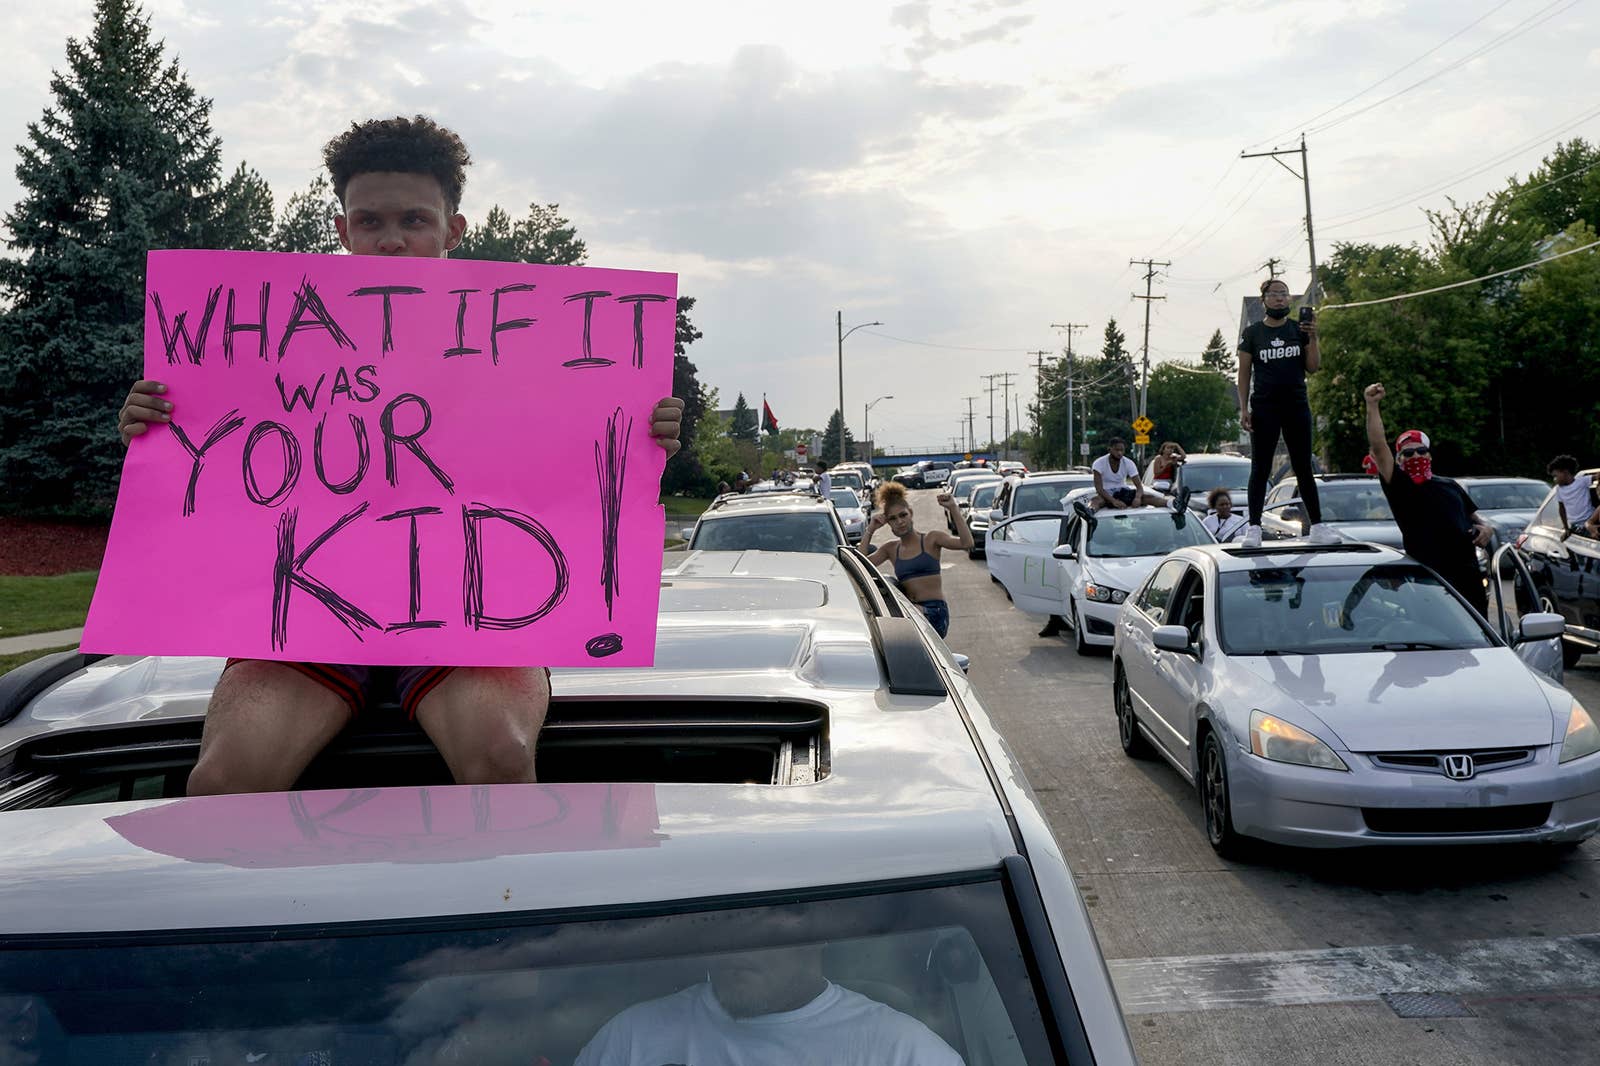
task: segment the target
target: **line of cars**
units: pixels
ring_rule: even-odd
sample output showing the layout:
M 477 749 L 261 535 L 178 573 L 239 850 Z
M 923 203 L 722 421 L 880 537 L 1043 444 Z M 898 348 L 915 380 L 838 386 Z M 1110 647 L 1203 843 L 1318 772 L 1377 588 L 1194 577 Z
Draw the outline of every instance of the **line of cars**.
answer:
M 1259 548 L 1217 544 L 1199 523 L 1158 507 L 1089 512 L 1065 475 L 1045 475 L 1031 494 L 1016 480 L 999 487 L 985 543 L 989 573 L 1020 611 L 1063 619 L 1079 652 L 1111 651 L 1114 711 L 1121 746 L 1131 758 L 1158 754 L 1197 790 L 1210 844 L 1230 857 L 1261 841 L 1319 847 L 1527 842 L 1572 847 L 1600 830 L 1600 726 L 1560 682 L 1579 654 L 1600 648 L 1600 542 L 1560 525 L 1553 489 L 1526 478 L 1461 478 L 1497 532 L 1485 559 L 1492 616 L 1485 620 L 1431 571 L 1408 558 L 1376 477 L 1317 475 L 1324 514 L 1349 539 L 1333 546 L 1308 544 L 1292 481 L 1268 492 L 1269 539 Z M 1209 482 L 1185 464 L 1178 485 Z M 1582 474 L 1600 489 L 1600 469 Z

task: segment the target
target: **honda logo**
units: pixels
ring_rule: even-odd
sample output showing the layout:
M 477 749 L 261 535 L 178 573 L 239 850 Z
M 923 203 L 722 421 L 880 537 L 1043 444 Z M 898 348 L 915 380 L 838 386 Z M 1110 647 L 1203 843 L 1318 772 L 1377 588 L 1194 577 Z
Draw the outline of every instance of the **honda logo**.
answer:
M 1475 765 L 1472 756 L 1468 754 L 1452 754 L 1444 756 L 1443 760 L 1444 772 L 1449 778 L 1457 780 L 1464 780 L 1472 778 L 1475 773 Z

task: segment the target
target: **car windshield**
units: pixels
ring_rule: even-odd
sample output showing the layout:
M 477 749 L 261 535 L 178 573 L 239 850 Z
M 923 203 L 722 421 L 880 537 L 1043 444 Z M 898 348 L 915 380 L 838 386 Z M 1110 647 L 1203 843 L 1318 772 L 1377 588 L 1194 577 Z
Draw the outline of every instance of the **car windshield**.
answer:
M 1218 628 L 1224 650 L 1230 655 L 1320 654 L 1392 650 L 1475 649 L 1492 647 L 1493 639 L 1457 596 L 1429 571 L 1414 564 L 1263 568 L 1222 574 L 1219 584 Z
M 1318 493 L 1323 519 L 1332 522 L 1389 522 L 1395 519 L 1377 478 L 1350 481 L 1323 481 L 1318 484 Z
M 702 519 L 690 546 L 694 550 L 755 550 L 833 553 L 840 543 L 828 514 L 797 512 L 793 513 L 754 515 L 730 515 L 713 519 Z
M 818 989 L 790 1042 L 814 1049 L 819 1061 L 948 1061 L 1042 1063 L 1056 1061 L 1004 885 L 995 880 L 803 901 L 751 902 L 736 908 L 556 921 L 456 922 L 443 931 L 402 924 L 300 933 L 292 929 L 235 932 L 193 943 L 170 935 L 105 946 L 79 940 L 0 953 L 0 1061 L 23 1063 L 357 1063 L 361 1064 L 698 1062 L 691 1045 L 721 1061 L 770 1061 L 779 1032 L 762 1032 L 741 1050 L 737 1036 L 704 1020 L 721 1014 L 778 1016 Z
M 831 484 L 835 486 L 842 486 L 858 490 L 862 489 L 864 484 L 859 473 L 844 471 L 836 471 L 829 474 Z
M 1179 528 L 1171 512 L 1164 509 L 1149 509 L 1117 515 L 1104 515 L 1091 525 L 1087 548 L 1088 556 L 1102 558 L 1126 558 L 1164 555 L 1180 547 L 1214 542 L 1198 520 L 1192 517 Z
M 978 485 L 973 491 L 971 499 L 972 509 L 987 508 L 991 507 L 1000 484 L 999 480 Z
M 1235 494 L 1247 491 L 1250 468 L 1248 463 L 1229 463 L 1199 460 L 1189 460 L 1182 468 L 1182 483 L 1193 491 L 1196 497 L 1203 498 L 1206 493 L 1216 488 L 1224 488 Z
M 1025 513 L 1029 511 L 1062 510 L 1061 500 L 1069 491 L 1094 484 L 1091 475 L 1080 479 L 1057 479 L 1046 481 L 1024 481 L 1018 485 L 1013 494 L 1015 513 Z
M 855 509 L 861 506 L 859 498 L 854 492 L 847 489 L 833 489 L 830 494 L 831 503 L 837 508 L 848 508 Z
M 1482 510 L 1537 510 L 1550 488 L 1540 482 L 1516 481 L 1467 484 L 1463 484 L 1475 505 Z

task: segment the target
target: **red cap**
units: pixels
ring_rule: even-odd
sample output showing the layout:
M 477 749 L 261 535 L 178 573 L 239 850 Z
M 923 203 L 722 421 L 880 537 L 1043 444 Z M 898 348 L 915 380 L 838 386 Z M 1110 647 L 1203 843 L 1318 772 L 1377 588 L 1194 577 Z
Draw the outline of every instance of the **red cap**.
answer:
M 1400 434 L 1396 441 L 1396 452 L 1409 445 L 1420 445 L 1431 449 L 1431 442 L 1426 433 L 1416 429 L 1410 429 Z

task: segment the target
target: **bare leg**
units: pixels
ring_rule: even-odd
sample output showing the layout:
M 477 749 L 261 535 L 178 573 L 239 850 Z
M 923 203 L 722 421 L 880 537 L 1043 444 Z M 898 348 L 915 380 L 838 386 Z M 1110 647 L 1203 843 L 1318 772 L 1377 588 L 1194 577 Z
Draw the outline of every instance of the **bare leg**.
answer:
M 548 708 L 550 689 L 543 668 L 464 668 L 455 669 L 418 703 L 417 720 L 439 750 L 458 785 L 529 782 L 535 781 L 535 745 Z
M 271 662 L 252 660 L 238 664 L 222 673 L 210 701 L 204 725 L 199 759 L 188 780 L 188 795 L 288 791 L 312 759 L 342 730 L 351 717 L 348 705 L 332 691 L 293 669 Z

